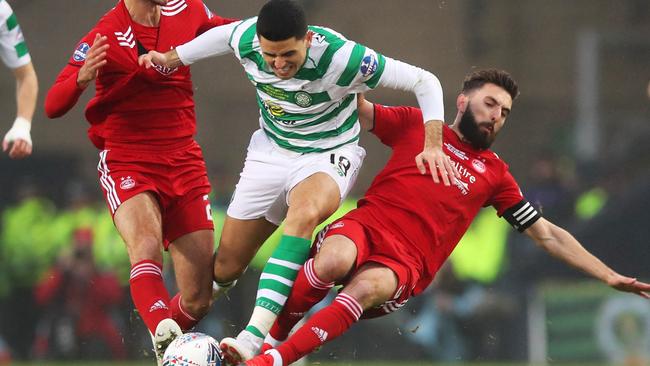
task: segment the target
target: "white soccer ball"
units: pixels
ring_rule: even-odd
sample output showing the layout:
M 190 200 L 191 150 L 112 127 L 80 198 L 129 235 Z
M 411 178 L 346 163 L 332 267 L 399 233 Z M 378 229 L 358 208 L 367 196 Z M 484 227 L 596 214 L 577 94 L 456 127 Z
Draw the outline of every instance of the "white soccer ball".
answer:
M 164 354 L 163 361 L 163 366 L 221 366 L 223 361 L 221 351 L 219 347 L 219 343 L 213 338 L 203 333 L 186 333 L 175 339 L 168 347 Z

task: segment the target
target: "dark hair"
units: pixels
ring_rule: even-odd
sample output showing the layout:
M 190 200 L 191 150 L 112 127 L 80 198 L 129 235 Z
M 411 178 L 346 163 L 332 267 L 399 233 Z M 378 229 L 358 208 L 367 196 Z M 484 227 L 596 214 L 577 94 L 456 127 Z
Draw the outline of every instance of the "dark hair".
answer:
M 303 39 L 307 32 L 307 25 L 305 13 L 302 7 L 294 1 L 290 0 L 271 0 L 262 7 L 259 13 L 257 23 L 257 35 L 271 41 L 283 41 L 294 37 L 297 39 Z
M 509 73 L 503 70 L 493 69 L 485 69 L 472 72 L 466 76 L 463 82 L 462 91 L 465 94 L 470 91 L 480 88 L 487 83 L 490 83 L 499 86 L 508 92 L 513 100 L 519 95 L 519 88 L 516 82 Z

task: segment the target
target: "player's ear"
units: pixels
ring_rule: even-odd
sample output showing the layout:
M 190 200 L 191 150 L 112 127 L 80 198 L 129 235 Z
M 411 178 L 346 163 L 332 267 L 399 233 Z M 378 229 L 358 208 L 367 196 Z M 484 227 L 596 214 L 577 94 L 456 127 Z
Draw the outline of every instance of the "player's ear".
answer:
M 308 29 L 306 36 L 305 34 L 305 39 L 307 48 L 311 47 L 312 39 L 314 34 L 313 31 L 309 30 Z
M 457 110 L 462 113 L 464 113 L 467 107 L 467 104 L 468 98 L 465 94 L 461 93 L 460 93 L 457 98 L 456 103 Z

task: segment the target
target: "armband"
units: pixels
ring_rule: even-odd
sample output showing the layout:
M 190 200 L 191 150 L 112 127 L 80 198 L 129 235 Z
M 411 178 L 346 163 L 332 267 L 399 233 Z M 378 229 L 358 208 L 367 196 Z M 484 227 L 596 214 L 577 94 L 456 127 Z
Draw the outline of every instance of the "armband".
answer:
M 531 203 L 524 199 L 517 204 L 510 208 L 504 212 L 503 216 L 514 228 L 520 232 L 524 231 L 534 223 L 541 217 L 540 213 L 538 211 Z

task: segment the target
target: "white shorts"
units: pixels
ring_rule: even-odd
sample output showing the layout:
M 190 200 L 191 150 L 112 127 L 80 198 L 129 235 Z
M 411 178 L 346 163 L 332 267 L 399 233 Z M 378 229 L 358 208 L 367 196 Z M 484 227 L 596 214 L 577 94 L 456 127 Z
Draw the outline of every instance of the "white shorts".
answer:
M 244 167 L 227 211 L 227 215 L 233 218 L 243 220 L 256 219 L 264 217 L 273 224 L 280 225 L 286 216 L 288 208 L 288 193 L 298 184 L 312 175 L 320 172 L 328 174 L 338 184 L 341 201 L 346 197 L 355 181 L 366 154 L 363 148 L 355 144 L 346 145 L 337 149 L 321 153 L 301 154 L 281 149 L 273 144 L 262 130 L 257 130 L 252 136 L 249 144 Z

